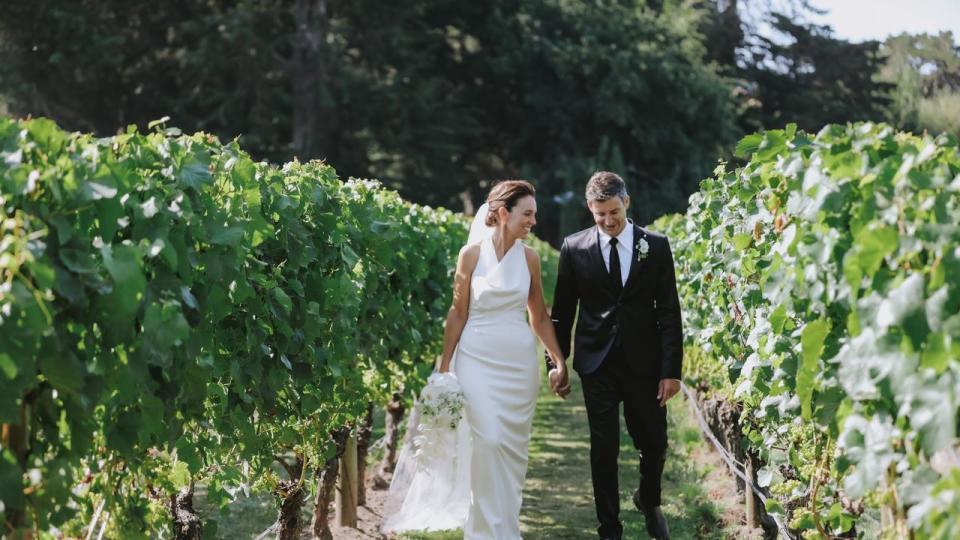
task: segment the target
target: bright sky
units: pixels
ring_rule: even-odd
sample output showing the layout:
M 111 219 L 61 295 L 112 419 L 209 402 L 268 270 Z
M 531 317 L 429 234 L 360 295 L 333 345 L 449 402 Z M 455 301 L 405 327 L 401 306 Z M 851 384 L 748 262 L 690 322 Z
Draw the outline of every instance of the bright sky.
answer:
M 831 25 L 838 37 L 852 41 L 862 41 L 870 39 L 882 40 L 892 34 L 924 32 L 934 34 L 946 30 L 952 31 L 955 43 L 960 43 L 960 0 L 812 0 L 811 4 L 830 11 L 825 16 L 813 18 L 813 22 Z

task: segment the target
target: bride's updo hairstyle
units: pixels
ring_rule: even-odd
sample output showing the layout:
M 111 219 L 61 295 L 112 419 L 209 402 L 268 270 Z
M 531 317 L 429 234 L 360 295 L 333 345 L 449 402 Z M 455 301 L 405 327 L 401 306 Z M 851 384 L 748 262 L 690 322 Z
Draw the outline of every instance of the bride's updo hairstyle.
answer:
M 532 184 L 523 180 L 503 180 L 494 185 L 489 194 L 486 201 L 489 205 L 489 209 L 486 217 L 485 224 L 490 227 L 497 225 L 499 221 L 497 211 L 500 207 L 504 207 L 510 212 L 516 204 L 517 201 L 527 196 L 535 196 L 535 190 Z

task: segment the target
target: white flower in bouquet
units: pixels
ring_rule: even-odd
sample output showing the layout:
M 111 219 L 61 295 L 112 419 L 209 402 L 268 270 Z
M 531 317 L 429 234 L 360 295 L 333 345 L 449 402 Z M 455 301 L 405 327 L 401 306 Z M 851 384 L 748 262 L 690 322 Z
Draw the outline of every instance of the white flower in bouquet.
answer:
M 440 452 L 450 451 L 457 428 L 463 413 L 463 393 L 455 375 L 449 373 L 434 373 L 428 378 L 428 382 L 421 392 L 420 397 L 421 416 L 419 427 L 419 435 L 415 437 L 413 442 L 417 449 L 415 456 L 422 461 L 428 460 Z

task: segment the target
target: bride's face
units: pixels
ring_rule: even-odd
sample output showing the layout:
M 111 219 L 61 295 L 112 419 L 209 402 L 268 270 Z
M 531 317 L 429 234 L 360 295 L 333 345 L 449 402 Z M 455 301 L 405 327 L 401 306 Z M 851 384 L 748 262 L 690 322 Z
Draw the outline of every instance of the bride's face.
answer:
M 500 209 L 501 222 L 512 237 L 525 238 L 536 223 L 537 204 L 534 197 L 528 195 L 518 200 L 515 205 L 509 212 L 504 208 Z

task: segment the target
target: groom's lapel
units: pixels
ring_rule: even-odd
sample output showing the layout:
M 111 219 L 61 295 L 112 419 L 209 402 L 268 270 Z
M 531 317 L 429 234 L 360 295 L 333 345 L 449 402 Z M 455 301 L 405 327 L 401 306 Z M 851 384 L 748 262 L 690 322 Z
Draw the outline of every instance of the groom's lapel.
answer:
M 605 284 L 609 287 L 611 285 L 608 272 L 604 261 L 600 245 L 598 232 L 595 228 L 590 235 L 587 246 L 590 271 L 595 274 L 600 282 Z
M 639 244 L 642 239 L 645 239 L 645 233 L 642 228 L 634 224 L 633 247 L 630 268 L 627 280 L 624 287 L 625 292 L 636 280 L 641 269 L 644 264 L 644 260 L 640 257 Z

